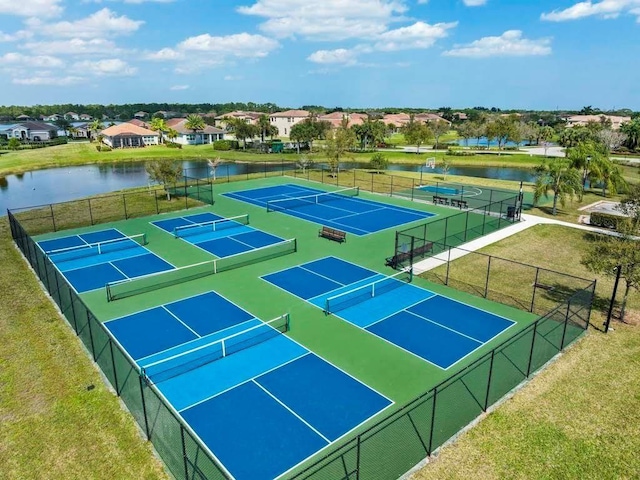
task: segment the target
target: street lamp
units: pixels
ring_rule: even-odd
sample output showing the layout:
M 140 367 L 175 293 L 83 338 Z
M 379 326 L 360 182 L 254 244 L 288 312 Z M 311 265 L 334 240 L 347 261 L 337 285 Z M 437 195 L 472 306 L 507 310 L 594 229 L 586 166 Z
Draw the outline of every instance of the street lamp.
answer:
M 587 156 L 583 173 L 583 190 L 585 189 L 587 177 L 588 169 L 591 160 L 591 156 Z

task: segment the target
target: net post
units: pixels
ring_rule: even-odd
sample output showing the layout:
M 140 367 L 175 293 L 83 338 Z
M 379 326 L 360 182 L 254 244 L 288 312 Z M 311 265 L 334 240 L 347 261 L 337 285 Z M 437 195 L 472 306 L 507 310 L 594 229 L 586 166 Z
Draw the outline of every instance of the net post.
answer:
M 489 374 L 487 382 L 487 387 L 484 406 L 483 410 L 486 412 L 489 406 L 489 401 L 491 385 L 491 381 L 493 372 L 494 359 L 495 355 L 495 347 L 491 352 L 491 357 L 489 370 Z

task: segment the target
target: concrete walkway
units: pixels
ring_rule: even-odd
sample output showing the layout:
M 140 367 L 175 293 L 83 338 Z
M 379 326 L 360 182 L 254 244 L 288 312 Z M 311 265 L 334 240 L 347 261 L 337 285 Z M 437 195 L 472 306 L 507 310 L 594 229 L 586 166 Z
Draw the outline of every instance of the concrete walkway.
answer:
M 522 214 L 522 220 L 500 230 L 474 240 L 414 264 L 413 268 L 415 274 L 420 274 L 442 265 L 446 264 L 448 260 L 453 260 L 464 256 L 471 252 L 475 251 L 509 237 L 536 225 L 545 224 L 557 225 L 611 236 L 621 236 L 618 232 L 585 225 L 575 224 L 555 219 L 526 214 Z

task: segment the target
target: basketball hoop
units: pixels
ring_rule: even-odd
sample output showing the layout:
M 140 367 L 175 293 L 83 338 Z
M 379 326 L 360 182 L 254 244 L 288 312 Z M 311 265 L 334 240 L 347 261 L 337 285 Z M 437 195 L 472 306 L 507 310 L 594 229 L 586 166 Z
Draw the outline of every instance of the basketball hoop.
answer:
M 425 166 L 427 168 L 435 169 L 436 165 L 436 159 L 433 157 L 427 159 Z

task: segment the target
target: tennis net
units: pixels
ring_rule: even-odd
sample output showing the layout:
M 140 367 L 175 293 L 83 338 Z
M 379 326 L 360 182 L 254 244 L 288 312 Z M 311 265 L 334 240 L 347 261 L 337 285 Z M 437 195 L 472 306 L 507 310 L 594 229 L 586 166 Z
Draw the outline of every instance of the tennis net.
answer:
M 211 260 L 152 274 L 106 283 L 106 293 L 108 302 L 186 282 L 225 271 L 256 263 L 292 253 L 297 252 L 297 240 L 294 238 L 222 258 Z
M 412 269 L 408 269 L 395 274 L 354 288 L 336 295 L 329 297 L 325 300 L 325 313 L 328 314 L 356 305 L 374 297 L 379 296 L 411 282 L 413 277 Z
M 132 236 L 125 236 L 109 240 L 83 245 L 45 251 L 46 254 L 51 257 L 53 261 L 59 262 L 108 253 L 116 251 L 139 247 L 148 243 L 145 233 Z
M 359 187 L 350 187 L 331 192 L 327 192 L 316 194 L 307 195 L 267 201 L 267 212 L 280 211 L 297 208 L 309 205 L 325 203 L 332 201 L 341 200 L 359 195 Z
M 156 384 L 206 365 L 248 348 L 258 345 L 289 331 L 289 314 L 284 315 L 228 336 L 174 355 L 159 361 L 151 363 L 141 368 L 140 373 L 148 382 Z
M 181 237 L 179 238 L 195 235 L 223 230 L 230 229 L 249 224 L 249 214 L 211 221 L 180 226 L 174 228 L 173 233 L 176 238 Z

